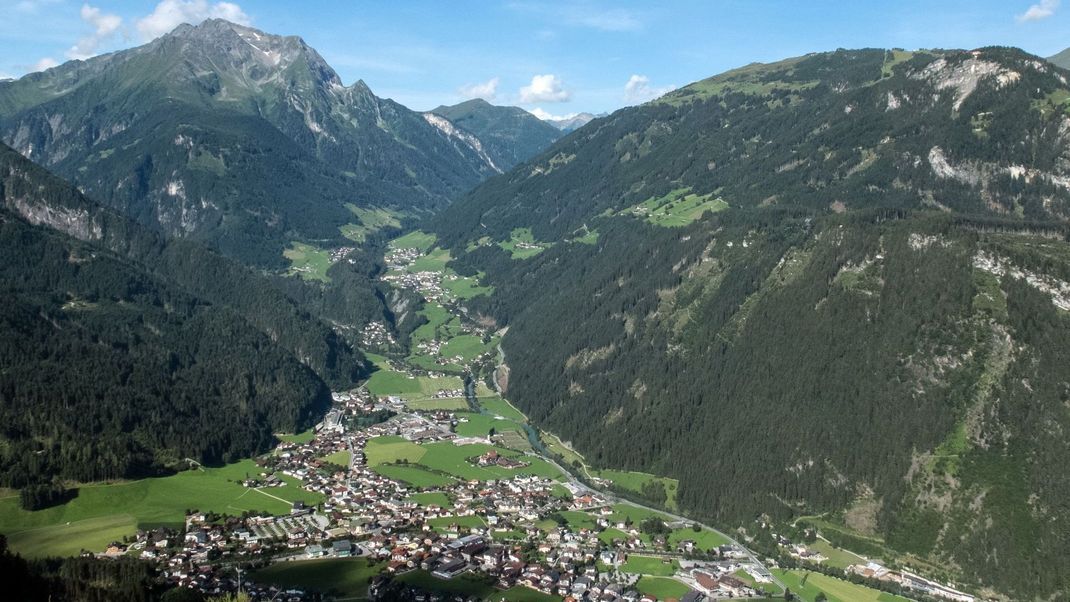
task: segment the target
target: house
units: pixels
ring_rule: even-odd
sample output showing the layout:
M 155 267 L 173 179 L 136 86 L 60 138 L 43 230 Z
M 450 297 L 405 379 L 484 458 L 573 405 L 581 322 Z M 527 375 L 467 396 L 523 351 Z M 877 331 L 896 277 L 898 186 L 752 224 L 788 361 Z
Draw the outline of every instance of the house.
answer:
M 309 544 L 305 549 L 306 556 L 309 558 L 315 558 L 324 556 L 325 554 L 324 548 L 318 544 Z
M 351 556 L 352 550 L 352 544 L 348 539 L 344 539 L 333 542 L 332 547 L 332 552 L 335 557 L 347 557 Z
M 441 565 L 432 572 L 432 575 L 444 579 L 451 579 L 466 570 L 468 565 L 465 561 L 459 558 L 452 558 Z

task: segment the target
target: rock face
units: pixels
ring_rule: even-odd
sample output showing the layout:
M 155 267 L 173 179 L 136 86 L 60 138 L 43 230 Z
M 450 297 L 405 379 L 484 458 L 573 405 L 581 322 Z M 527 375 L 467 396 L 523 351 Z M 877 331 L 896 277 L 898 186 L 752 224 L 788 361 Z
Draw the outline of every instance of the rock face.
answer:
M 195 27 L 184 25 L 145 46 L 76 62 L 0 84 L 0 138 L 26 156 L 68 178 L 95 197 L 169 233 L 207 240 L 229 252 L 257 262 L 271 262 L 284 238 L 338 238 L 338 226 L 354 219 L 343 204 L 386 206 L 408 212 L 435 209 L 498 170 L 477 142 L 464 141 L 393 101 L 377 98 L 361 80 L 347 87 L 319 54 L 297 37 L 276 36 L 220 20 L 209 20 Z

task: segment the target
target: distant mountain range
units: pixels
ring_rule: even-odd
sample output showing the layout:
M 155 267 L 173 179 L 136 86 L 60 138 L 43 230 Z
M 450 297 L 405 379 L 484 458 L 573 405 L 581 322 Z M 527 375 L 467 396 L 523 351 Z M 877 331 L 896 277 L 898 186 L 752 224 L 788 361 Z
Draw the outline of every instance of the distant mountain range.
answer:
M 362 208 L 388 208 L 405 214 L 439 209 L 484 178 L 536 152 L 553 140 L 546 132 L 531 140 L 521 132 L 495 130 L 522 126 L 525 120 L 483 120 L 479 129 L 486 143 L 430 114 L 420 114 L 374 94 L 361 80 L 347 87 L 319 54 L 297 37 L 276 36 L 221 20 L 209 20 L 195 27 L 187 25 L 141 47 L 63 65 L 13 81 L 0 82 L 0 138 L 26 156 L 69 179 L 95 198 L 167 233 L 201 240 L 253 264 L 282 266 L 282 249 L 292 240 L 344 242 L 339 227 L 360 222 L 346 204 Z
M 506 171 L 517 164 L 541 152 L 561 136 L 560 129 L 549 123 L 540 120 L 528 112 L 517 107 L 495 106 L 481 99 L 474 99 L 451 106 L 439 106 L 429 113 L 444 118 L 459 128 L 473 135 L 496 168 Z
M 573 116 L 557 119 L 545 119 L 544 121 L 564 133 L 569 133 L 585 125 L 596 118 L 607 116 L 606 112 L 597 115 L 585 112 L 573 115 Z
M 1047 60 L 1060 67 L 1066 69 L 1070 69 L 1070 48 L 1068 48 L 1047 59 Z

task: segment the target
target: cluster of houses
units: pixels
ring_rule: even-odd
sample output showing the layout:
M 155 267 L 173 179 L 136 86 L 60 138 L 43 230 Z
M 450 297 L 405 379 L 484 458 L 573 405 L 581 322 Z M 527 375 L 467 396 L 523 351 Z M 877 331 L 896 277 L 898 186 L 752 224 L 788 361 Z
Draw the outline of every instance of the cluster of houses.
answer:
M 364 347 L 373 349 L 378 348 L 390 347 L 396 344 L 396 339 L 383 321 L 370 321 L 364 328 L 361 333 L 361 342 Z

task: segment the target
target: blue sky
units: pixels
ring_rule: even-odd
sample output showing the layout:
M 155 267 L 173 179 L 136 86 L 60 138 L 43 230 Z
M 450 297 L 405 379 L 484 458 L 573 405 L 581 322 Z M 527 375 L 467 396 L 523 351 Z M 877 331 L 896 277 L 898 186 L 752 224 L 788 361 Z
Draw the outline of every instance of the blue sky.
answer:
M 942 48 L 1012 45 L 1046 57 L 1070 45 L 1070 0 L 1061 5 L 1060 0 L 850 0 L 666 0 L 639 2 L 515 0 L 447 1 L 362 0 L 317 1 L 109 0 L 0 0 L 0 77 L 18 76 L 49 64 L 140 44 L 180 23 L 216 15 L 244 22 L 271 33 L 300 35 L 337 70 L 346 84 L 363 78 L 376 93 L 421 111 L 475 96 L 552 115 L 607 111 L 646 100 L 660 92 L 754 61 L 766 62 L 815 51 L 863 47 Z

